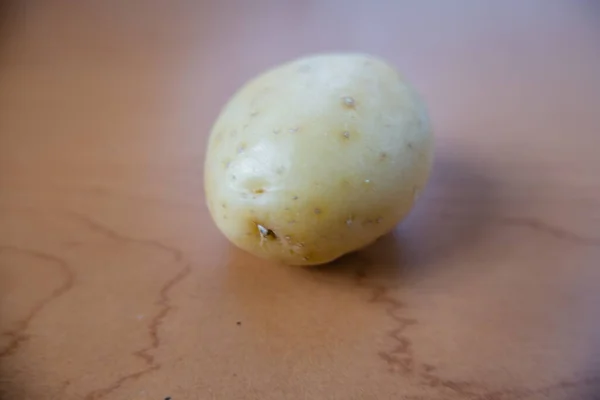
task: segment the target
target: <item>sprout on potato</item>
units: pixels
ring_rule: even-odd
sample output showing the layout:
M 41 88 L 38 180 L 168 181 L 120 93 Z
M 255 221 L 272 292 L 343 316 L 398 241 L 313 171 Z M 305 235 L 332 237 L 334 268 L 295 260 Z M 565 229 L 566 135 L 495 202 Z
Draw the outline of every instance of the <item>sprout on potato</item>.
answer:
M 429 177 L 432 163 L 433 137 L 425 105 L 408 83 L 390 66 L 378 58 L 357 54 L 329 54 L 302 58 L 271 69 L 244 85 L 225 106 L 213 127 L 209 140 L 205 164 L 205 192 L 210 213 L 220 231 L 237 246 L 255 255 L 293 265 L 312 265 L 326 263 L 369 244 L 392 229 L 410 210 Z

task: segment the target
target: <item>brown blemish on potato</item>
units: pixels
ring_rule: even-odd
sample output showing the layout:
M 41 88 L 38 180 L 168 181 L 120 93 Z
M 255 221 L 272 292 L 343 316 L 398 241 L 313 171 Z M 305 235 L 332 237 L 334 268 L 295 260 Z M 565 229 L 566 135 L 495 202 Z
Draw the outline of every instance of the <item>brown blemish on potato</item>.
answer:
M 373 218 L 375 219 L 369 218 L 365 219 L 362 223 L 363 227 L 364 225 L 379 224 L 382 220 L 382 218 L 378 216 L 379 217 Z
M 260 177 L 254 177 L 248 178 L 242 181 L 241 185 L 245 188 L 248 193 L 255 195 L 259 195 L 265 193 L 269 187 L 269 183 L 267 179 Z M 254 195 L 253 198 L 257 198 Z
M 271 229 L 267 228 L 260 224 L 257 224 L 257 228 L 259 233 L 262 238 L 269 239 L 276 239 L 277 237 L 273 231 Z
M 221 206 L 222 208 L 226 209 L 227 208 L 227 204 L 226 203 L 222 203 Z
M 351 185 L 351 183 L 349 179 L 348 179 L 345 178 L 340 180 L 340 186 L 343 188 L 349 188 Z
M 381 152 L 379 156 L 379 160 L 382 161 L 386 160 L 388 156 L 386 152 Z
M 343 98 L 342 96 L 342 103 L 344 107 L 352 109 L 355 109 L 356 105 L 356 103 L 353 97 L 348 96 L 344 96 Z

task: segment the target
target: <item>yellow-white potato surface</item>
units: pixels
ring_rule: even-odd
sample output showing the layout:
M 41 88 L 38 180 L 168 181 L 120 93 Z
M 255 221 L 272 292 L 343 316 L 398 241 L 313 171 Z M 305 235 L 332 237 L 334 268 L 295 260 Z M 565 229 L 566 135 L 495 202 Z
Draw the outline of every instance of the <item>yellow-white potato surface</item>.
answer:
M 425 105 L 408 83 L 388 64 L 375 57 L 358 54 L 322 54 L 299 59 L 271 69 L 244 85 L 225 106 L 213 127 L 208 145 L 205 166 L 205 194 L 210 213 L 220 231 L 237 246 L 255 255 L 293 265 L 312 265 L 326 263 L 369 244 L 388 232 L 408 213 L 427 181 L 432 164 L 433 137 Z

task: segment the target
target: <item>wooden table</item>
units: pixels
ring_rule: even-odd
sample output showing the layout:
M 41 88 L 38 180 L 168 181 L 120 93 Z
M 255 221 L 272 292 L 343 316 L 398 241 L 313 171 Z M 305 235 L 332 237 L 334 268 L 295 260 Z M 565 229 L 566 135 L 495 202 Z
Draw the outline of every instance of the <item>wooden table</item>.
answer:
M 0 398 L 13 400 L 349 399 L 599 400 L 600 396 L 600 4 L 592 0 L 430 1 L 156 1 L 25 1 L 1 2 L 0 83 Z M 281 266 L 258 260 L 231 247 L 211 222 L 203 198 L 203 161 L 207 134 L 222 105 L 242 83 L 268 67 L 306 54 L 332 50 L 369 52 L 390 60 L 411 80 L 427 99 L 437 134 L 435 171 L 429 186 L 409 218 L 390 235 L 367 250 L 324 268 L 308 269 Z

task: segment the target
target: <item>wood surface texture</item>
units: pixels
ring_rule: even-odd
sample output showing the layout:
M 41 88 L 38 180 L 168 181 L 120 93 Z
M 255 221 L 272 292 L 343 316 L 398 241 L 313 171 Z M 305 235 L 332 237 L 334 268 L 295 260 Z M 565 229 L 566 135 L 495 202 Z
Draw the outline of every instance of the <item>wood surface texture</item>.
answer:
M 0 2 L 0 399 L 5 400 L 143 400 L 244 399 L 571 400 L 600 400 L 600 3 L 594 0 L 424 1 L 293 0 L 103 1 L 14 0 Z M 269 67 L 311 53 L 346 50 L 372 53 L 390 60 L 420 91 L 428 103 L 436 134 L 436 162 L 432 179 L 410 216 L 392 233 L 369 248 L 326 267 L 307 269 L 270 264 L 234 249 L 214 227 L 203 200 L 203 162 L 207 134 L 221 107 L 242 83 Z

